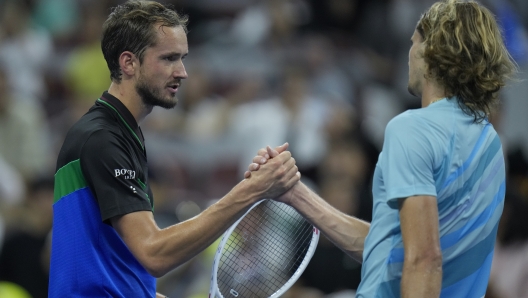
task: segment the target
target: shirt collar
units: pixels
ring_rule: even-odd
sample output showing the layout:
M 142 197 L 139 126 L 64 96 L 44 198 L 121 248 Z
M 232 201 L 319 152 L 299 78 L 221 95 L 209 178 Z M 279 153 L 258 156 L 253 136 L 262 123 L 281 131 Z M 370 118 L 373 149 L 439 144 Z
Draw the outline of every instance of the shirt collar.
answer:
M 114 107 L 117 111 L 124 119 L 127 123 L 132 129 L 137 130 L 139 126 L 138 126 L 137 122 L 131 113 L 125 105 L 117 98 L 106 91 L 105 91 L 100 98 L 102 100 Z
M 104 102 L 102 105 L 108 108 L 113 108 L 125 122 L 129 128 L 131 128 L 136 135 L 141 139 L 140 143 L 143 148 L 144 138 L 140 128 L 137 122 L 132 114 L 124 104 L 117 98 L 106 91 L 102 95 L 99 100 Z M 107 105 L 103 104 L 106 103 Z M 107 106 L 110 105 L 110 107 Z

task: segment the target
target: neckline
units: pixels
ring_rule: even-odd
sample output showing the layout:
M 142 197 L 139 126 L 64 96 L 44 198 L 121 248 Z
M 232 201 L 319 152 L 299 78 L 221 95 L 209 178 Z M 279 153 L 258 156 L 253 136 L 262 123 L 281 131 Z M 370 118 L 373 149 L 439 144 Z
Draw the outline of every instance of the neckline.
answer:
M 439 102 L 447 98 L 444 98 L 446 97 L 434 100 L 431 102 L 430 103 L 428 106 L 428 107 L 435 103 Z
M 137 123 L 135 119 L 128 109 L 124 105 L 120 100 L 105 91 L 101 97 L 97 99 L 97 103 L 98 102 L 109 108 L 115 112 L 128 129 L 139 144 L 143 151 L 145 149 L 143 144 L 145 140 L 141 137 L 143 136 Z

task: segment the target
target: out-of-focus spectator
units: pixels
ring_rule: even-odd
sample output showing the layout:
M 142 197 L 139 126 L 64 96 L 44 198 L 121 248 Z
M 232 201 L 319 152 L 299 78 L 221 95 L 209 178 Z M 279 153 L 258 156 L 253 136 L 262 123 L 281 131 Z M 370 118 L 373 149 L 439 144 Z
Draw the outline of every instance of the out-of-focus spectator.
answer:
M 21 100 L 10 93 L 7 84 L 7 78 L 6 74 L 0 66 L 0 155 L 19 172 L 28 181 L 38 176 L 49 172 L 50 168 L 50 138 L 46 119 L 41 108 L 40 103 Z
M 44 73 L 50 58 L 53 51 L 53 44 L 49 33 L 41 28 L 34 27 L 31 21 L 31 15 L 33 7 L 33 1 L 27 0 L 6 0 L 0 12 L 0 61 L 4 66 L 8 77 L 8 81 L 13 93 L 18 97 L 20 101 L 28 101 L 37 102 L 42 100 L 46 95 L 46 88 L 44 80 Z
M 24 203 L 19 210 L 14 210 L 13 216 L 0 256 L 0 280 L 14 283 L 22 287 L 30 293 L 33 298 L 47 297 L 48 293 L 49 249 L 48 237 L 52 223 L 53 185 L 53 177 L 47 177 L 45 178 L 40 178 L 29 183 L 28 194 Z
M 295 0 L 273 0 L 269 1 L 256 1 L 251 5 L 242 10 L 233 20 L 230 32 L 232 38 L 234 42 L 244 47 L 250 47 L 267 44 L 277 50 L 283 50 L 282 47 L 290 45 L 296 37 L 298 27 L 304 24 L 308 21 L 309 9 L 303 1 Z
M 182 132 L 186 139 L 192 142 L 206 142 L 212 140 L 216 140 L 225 136 L 229 122 L 229 118 L 232 107 L 237 104 L 240 96 L 237 94 L 244 93 L 244 90 L 231 92 L 226 97 L 214 94 L 213 88 L 210 76 L 207 74 L 205 69 L 196 67 L 192 70 L 194 80 L 186 81 L 182 105 L 186 113 L 181 117 L 186 120 L 182 127 Z M 246 84 L 240 84 L 241 88 L 247 86 Z
M 385 128 L 389 121 L 404 110 L 402 103 L 399 100 L 399 94 L 387 86 L 380 84 L 372 83 L 362 88 L 361 96 L 362 108 L 362 120 L 361 127 L 364 132 L 380 151 L 383 143 Z
M 242 141 L 238 142 L 247 145 L 241 149 L 240 168 L 242 174 L 248 166 L 242 161 L 252 157 L 259 148 L 259 144 L 281 144 L 287 141 L 291 143 L 289 148 L 295 156 L 297 166 L 306 171 L 316 166 L 326 151 L 326 138 L 324 134 L 324 125 L 327 114 L 327 108 L 320 98 L 314 97 L 309 91 L 310 84 L 302 67 L 301 66 L 284 67 L 283 73 L 280 77 L 276 95 L 267 98 L 253 99 L 248 102 L 235 107 L 231 117 L 231 133 Z
M 320 34 L 308 33 L 300 40 L 300 45 L 292 55 L 294 60 L 301 53 L 302 62 L 306 71 L 306 75 L 309 82 L 307 87 L 310 93 L 320 98 L 324 98 L 327 101 L 338 101 L 353 104 L 357 103 L 356 92 L 356 83 L 348 75 L 342 61 L 340 61 L 339 49 L 336 46 L 327 36 Z M 355 63 L 354 67 L 359 71 L 361 69 L 361 65 Z M 353 54 L 355 49 L 347 49 L 348 54 Z
M 497 242 L 495 247 L 488 291 L 486 297 L 495 298 L 528 298 L 528 218 L 526 215 L 528 211 L 528 162 L 524 155 L 522 150 L 512 150 L 508 155 L 508 186 L 504 203 L 504 208 L 497 234 Z
M 329 105 L 329 115 L 326 119 L 325 130 L 330 146 L 341 143 L 347 140 L 353 140 L 357 145 L 361 147 L 366 157 L 366 161 L 367 163 L 365 176 L 367 180 L 371 180 L 375 165 L 378 159 L 379 151 L 374 143 L 369 136 L 365 135 L 365 131 L 362 126 L 364 119 L 358 114 L 358 110 L 353 105 L 336 102 Z M 368 184 L 366 180 L 362 182 Z
M 110 74 L 105 60 L 101 51 L 100 37 L 101 33 L 101 25 L 105 19 L 105 14 L 103 2 L 97 2 L 93 4 L 89 4 L 93 7 L 83 10 L 83 17 L 78 31 L 81 33 L 77 38 L 78 46 L 73 49 L 69 56 L 66 63 L 65 76 L 67 84 L 71 91 L 72 100 L 77 101 L 82 107 L 85 112 L 101 94 L 101 92 L 107 89 L 110 85 Z
M 34 16 L 34 22 L 44 28 L 50 33 L 55 40 L 62 40 L 79 32 L 78 27 L 80 20 L 80 14 L 81 10 L 79 6 L 80 0 L 31 0 L 35 3 Z M 93 3 L 97 1 L 92 1 Z
M 10 212 L 12 208 L 20 203 L 24 197 L 25 191 L 25 185 L 21 175 L 0 156 L 0 253 L 3 242 L 5 231 L 5 226 L 4 217 Z
M 15 205 L 19 204 L 24 197 L 25 193 L 25 182 L 22 177 L 15 168 L 8 164 L 4 158 L 0 155 L 0 210 L 3 211 L 8 208 L 5 206 Z
M 528 84 L 526 83 L 528 79 L 528 30 L 523 24 L 523 13 L 525 22 L 528 11 L 516 8 L 511 1 L 503 0 L 488 0 L 490 7 L 497 16 L 502 29 L 506 47 L 519 66 L 519 72 L 514 81 L 509 83 L 509 87 L 504 89 L 502 96 L 502 102 L 503 106 L 502 110 L 503 116 L 501 119 L 502 133 L 501 140 L 505 143 L 512 146 L 521 146 L 524 152 L 528 152 L 528 136 L 525 128 L 528 127 L 528 118 L 524 116 L 528 110 L 528 102 L 525 98 L 528 91 Z M 527 8 L 525 0 L 523 5 L 516 4 L 520 8 L 523 6 Z

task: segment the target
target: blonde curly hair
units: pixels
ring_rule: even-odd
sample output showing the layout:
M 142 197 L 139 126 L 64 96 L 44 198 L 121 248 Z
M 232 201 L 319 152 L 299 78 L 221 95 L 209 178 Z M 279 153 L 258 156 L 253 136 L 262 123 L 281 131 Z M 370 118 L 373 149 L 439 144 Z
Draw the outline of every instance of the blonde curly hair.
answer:
M 486 8 L 474 1 L 445 0 L 437 2 L 426 12 L 422 15 L 417 25 L 416 29 L 423 39 L 425 49 L 423 54 L 427 69 L 427 78 L 437 81 L 445 90 L 447 97 L 458 96 L 460 107 L 468 114 L 474 116 L 475 122 L 483 122 L 498 103 L 498 92 L 512 76 L 516 71 L 517 67 L 507 50 L 504 44 L 501 32 L 493 14 Z

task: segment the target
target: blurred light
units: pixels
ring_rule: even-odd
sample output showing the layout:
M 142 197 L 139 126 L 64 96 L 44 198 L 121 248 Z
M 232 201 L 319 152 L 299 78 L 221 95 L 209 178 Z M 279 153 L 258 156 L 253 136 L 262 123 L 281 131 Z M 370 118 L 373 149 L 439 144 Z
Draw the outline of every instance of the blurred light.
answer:
M 183 201 L 177 205 L 176 210 L 175 208 L 175 213 L 179 221 L 184 221 L 189 219 L 197 215 L 202 211 L 200 207 L 195 202 L 191 201 Z

